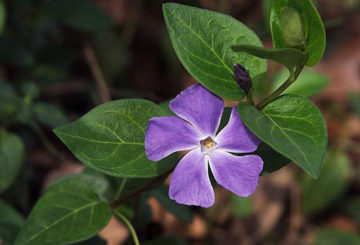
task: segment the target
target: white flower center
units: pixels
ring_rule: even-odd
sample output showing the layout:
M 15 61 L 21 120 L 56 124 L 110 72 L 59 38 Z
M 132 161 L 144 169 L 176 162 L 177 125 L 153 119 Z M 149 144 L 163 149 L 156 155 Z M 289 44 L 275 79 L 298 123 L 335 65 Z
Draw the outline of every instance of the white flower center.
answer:
M 205 139 L 200 141 L 201 151 L 204 154 L 209 154 L 213 153 L 216 148 L 217 144 L 217 142 L 215 142 L 209 135 L 209 137 Z

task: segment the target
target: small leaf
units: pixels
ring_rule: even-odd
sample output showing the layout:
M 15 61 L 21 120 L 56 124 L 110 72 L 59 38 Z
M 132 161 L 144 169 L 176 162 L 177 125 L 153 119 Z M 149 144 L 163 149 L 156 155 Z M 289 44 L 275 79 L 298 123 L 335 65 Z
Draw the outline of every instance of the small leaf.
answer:
M 349 177 L 352 170 L 350 161 L 345 153 L 340 151 L 328 151 L 325 157 L 323 166 L 322 171 L 320 175 L 318 180 L 314 180 L 308 176 L 304 175 L 300 180 L 302 192 L 302 207 L 305 214 L 309 215 L 323 210 L 330 205 L 345 191 L 348 186 L 350 181 Z
M 169 193 L 169 189 L 168 187 L 164 185 L 160 187 L 151 192 L 154 196 L 159 202 L 164 209 L 171 213 L 176 217 L 179 219 L 189 223 L 193 221 L 193 216 L 191 210 L 188 206 L 181 205 L 170 199 L 169 196 L 168 191 Z
M 325 50 L 325 44 L 326 40 L 324 27 L 320 16 L 313 4 L 311 0 L 273 0 L 272 3 L 270 18 L 270 25 L 274 47 L 277 48 L 287 48 L 288 46 L 284 38 L 281 27 L 281 13 L 283 9 L 289 7 L 294 9 L 301 15 L 301 19 L 303 23 L 304 27 L 304 31 L 306 38 L 306 47 L 309 57 L 306 63 L 309 66 L 313 66 L 317 64 L 320 60 Z
M 33 83 L 25 83 L 21 85 L 21 90 L 24 96 L 28 97 L 32 99 L 33 99 L 37 98 L 40 94 L 40 91 L 37 85 Z
M 5 122 L 10 121 L 14 118 L 19 107 L 22 102 L 21 98 L 17 95 L 13 87 L 8 83 L 1 81 L 0 82 L 0 122 Z
M 24 154 L 24 146 L 22 141 L 16 134 L 9 133 L 4 130 L 0 130 L 0 170 L 1 168 L 0 175 L 0 193 L 9 188 L 14 182 L 21 169 L 21 165 L 23 160 Z
M 247 127 L 264 142 L 270 146 L 275 150 L 289 159 L 294 162 L 307 173 L 316 179 L 319 175 L 321 165 L 327 144 L 327 133 L 325 121 L 317 107 L 313 104 L 307 98 L 295 95 L 284 95 L 267 105 L 262 112 L 258 111 L 255 107 L 246 103 L 239 103 L 238 110 L 241 118 Z
M 241 100 L 244 96 L 244 94 L 237 84 L 234 78 L 233 65 L 237 62 L 249 71 L 255 87 L 261 82 L 267 69 L 266 61 L 244 53 L 240 53 L 232 51 L 231 46 L 237 44 L 262 46 L 261 42 L 254 32 L 240 22 L 229 16 L 214 12 L 184 5 L 171 3 L 167 3 L 163 5 L 163 12 L 170 37 L 174 49 L 181 62 L 191 75 L 207 88 L 211 91 L 226 99 L 235 100 Z
M 19 227 L 23 226 L 24 220 L 23 216 L 19 213 L 12 207 L 6 203 L 4 201 L 0 200 L 0 223 L 4 223 L 13 224 Z
M 310 97 L 314 96 L 321 92 L 330 82 L 328 77 L 316 71 L 304 69 L 300 74 L 295 82 L 290 85 L 282 94 L 295 94 Z M 283 70 L 276 75 L 274 80 L 272 91 L 274 91 L 288 78 L 290 74 L 287 70 Z
M 280 25 L 284 40 L 289 47 L 297 47 L 301 48 L 304 47 L 305 41 L 304 25 L 303 25 L 301 16 L 300 15 L 295 9 L 289 7 L 285 7 L 281 10 L 280 15 Z
M 293 48 L 271 49 L 260 47 L 249 45 L 237 45 L 232 47 L 234 51 L 238 52 L 242 51 L 261 58 L 266 59 L 274 60 L 275 61 L 286 66 L 289 70 L 293 70 L 293 68 L 305 64 L 305 63 L 307 59 L 307 55 L 304 53 L 298 50 Z
M 33 107 L 34 114 L 38 121 L 52 128 L 60 126 L 65 124 L 69 122 L 66 116 L 55 106 L 51 104 L 47 103 L 40 102 L 34 104 Z
M 129 99 L 110 102 L 97 107 L 75 122 L 60 127 L 53 130 L 56 134 L 74 154 L 77 157 L 85 164 L 90 167 L 106 174 L 119 177 L 154 177 L 166 172 L 172 168 L 176 163 L 176 157 L 170 157 L 158 162 L 153 162 L 147 159 L 144 146 L 145 134 L 148 122 L 152 117 L 163 116 L 167 113 L 161 107 L 149 101 L 138 99 Z
M 78 179 L 68 179 L 68 180 L 53 184 L 38 201 L 28 217 L 24 226 L 20 232 L 16 240 L 15 245 L 54 245 L 52 244 L 63 245 L 68 244 L 88 239 L 96 235 L 108 222 L 111 216 L 111 210 L 108 204 L 100 200 L 97 194 L 89 188 L 87 184 Z

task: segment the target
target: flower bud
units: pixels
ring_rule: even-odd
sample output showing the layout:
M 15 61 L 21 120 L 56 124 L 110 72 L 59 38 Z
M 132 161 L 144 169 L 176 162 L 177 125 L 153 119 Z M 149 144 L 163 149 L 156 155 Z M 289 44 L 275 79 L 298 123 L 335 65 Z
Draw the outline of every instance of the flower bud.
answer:
M 238 64 L 234 64 L 234 77 L 241 89 L 244 90 L 246 94 L 247 94 L 252 87 L 252 80 L 245 68 Z
M 304 46 L 305 42 L 305 36 L 304 27 L 301 16 L 298 11 L 294 9 L 289 7 L 286 7 L 282 9 L 280 16 L 280 24 L 283 36 L 286 43 L 289 47 L 300 47 Z

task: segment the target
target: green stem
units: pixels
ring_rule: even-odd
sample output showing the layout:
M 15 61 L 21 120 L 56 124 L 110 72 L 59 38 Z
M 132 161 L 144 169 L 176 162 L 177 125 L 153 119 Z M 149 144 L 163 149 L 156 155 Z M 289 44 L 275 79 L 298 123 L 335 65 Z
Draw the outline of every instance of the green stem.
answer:
M 123 214 L 119 212 L 115 212 L 115 213 L 123 222 L 128 228 L 131 234 L 135 245 L 140 245 L 140 243 L 138 237 L 134 228 L 131 223 Z
M 290 71 L 290 75 L 289 77 L 280 87 L 267 97 L 256 105 L 256 107 L 260 110 L 261 110 L 268 104 L 274 100 L 278 97 L 294 82 L 295 82 L 302 70 L 304 66 L 303 64 L 295 69 L 295 71 Z
M 252 105 L 255 105 L 253 98 L 253 89 L 252 87 L 247 95 L 247 102 Z
M 119 186 L 115 195 L 113 199 L 113 201 L 117 201 L 120 197 L 123 191 L 127 181 L 127 178 L 123 178 Z

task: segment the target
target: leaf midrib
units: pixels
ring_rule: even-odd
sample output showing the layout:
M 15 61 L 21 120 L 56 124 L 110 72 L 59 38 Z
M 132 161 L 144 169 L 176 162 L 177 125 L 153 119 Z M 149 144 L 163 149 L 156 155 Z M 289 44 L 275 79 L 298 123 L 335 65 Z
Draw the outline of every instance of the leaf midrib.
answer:
M 31 237 L 24 242 L 26 243 L 19 243 L 19 245 L 22 244 L 26 244 L 33 240 L 37 237 L 41 235 L 43 233 L 48 230 L 55 225 L 61 222 L 69 217 L 74 214 L 76 214 L 82 210 L 92 206 L 94 206 L 101 203 L 100 201 L 95 201 L 97 202 L 90 203 L 82 207 L 75 209 L 73 209 L 73 211 L 66 215 L 51 223 L 51 224 L 44 227 L 43 228 L 41 231 L 35 234 Z
M 233 75 L 233 71 L 226 65 L 222 59 L 208 43 L 190 26 L 182 19 L 176 15 L 175 11 L 173 11 L 169 10 L 169 14 L 170 12 L 174 18 L 178 20 L 182 23 L 183 23 L 185 27 L 186 27 L 210 50 L 215 56 L 223 65 L 224 68 L 232 75 Z

